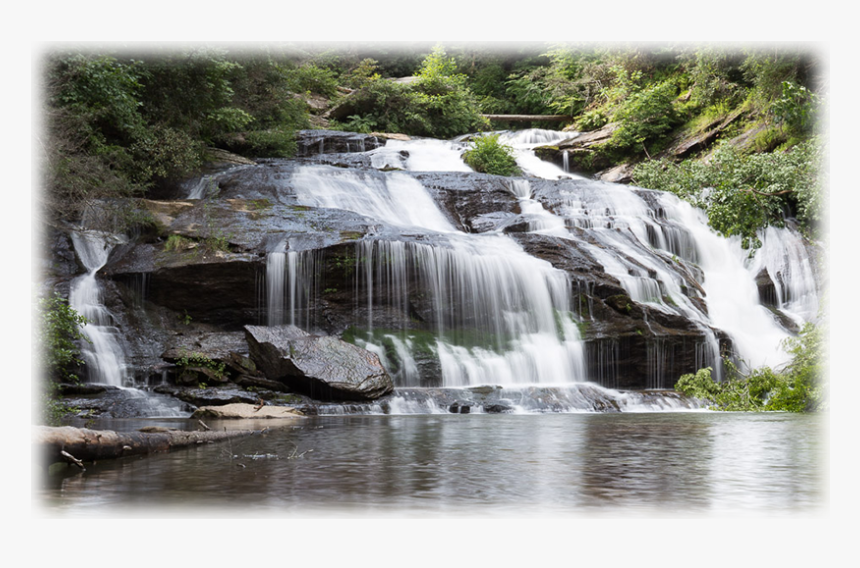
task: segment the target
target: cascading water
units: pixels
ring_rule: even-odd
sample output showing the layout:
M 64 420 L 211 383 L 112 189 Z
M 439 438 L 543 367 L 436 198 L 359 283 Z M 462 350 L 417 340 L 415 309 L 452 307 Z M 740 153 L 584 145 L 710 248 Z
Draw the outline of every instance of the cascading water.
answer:
M 132 387 L 133 379 L 126 366 L 126 356 L 123 346 L 121 330 L 117 326 L 114 317 L 102 302 L 102 290 L 97 278 L 98 271 L 105 266 L 111 251 L 118 241 L 117 237 L 99 231 L 81 230 L 71 234 L 75 251 L 87 271 L 85 275 L 79 276 L 71 282 L 69 302 L 71 307 L 88 320 L 82 331 L 88 340 L 81 343 L 81 353 L 86 366 L 88 382 L 118 387 L 125 399 L 121 404 L 131 404 L 140 413 L 147 416 L 170 417 L 187 416 L 187 412 L 181 408 L 181 402 L 167 397 L 155 395 Z
M 71 283 L 70 294 L 70 305 L 89 322 L 83 330 L 89 341 L 82 344 L 82 353 L 87 369 L 89 382 L 122 387 L 125 381 L 124 353 L 121 344 L 121 336 L 114 323 L 113 317 L 102 303 L 100 287 L 96 277 L 97 272 L 106 264 L 110 252 L 114 245 L 109 242 L 109 237 L 101 233 L 90 231 L 72 232 L 72 238 L 76 253 L 87 270 L 87 274 L 77 278 Z
M 286 323 L 284 305 L 285 270 L 287 254 L 283 249 L 284 243 L 280 242 L 275 249 L 267 254 L 266 270 L 267 280 L 267 321 L 270 326 L 282 325 Z M 296 323 L 294 321 L 290 321 L 291 325 Z
M 511 239 L 503 234 L 469 235 L 457 230 L 440 211 L 426 189 L 412 176 L 395 173 L 385 176 L 361 175 L 324 166 L 300 167 L 290 181 L 300 205 L 342 209 L 360 213 L 406 231 L 432 235 L 433 244 L 397 240 L 375 239 L 359 242 L 356 254 L 359 282 L 367 315 L 366 331 L 374 331 L 374 302 L 383 297 L 387 305 L 400 306 L 400 313 L 408 314 L 406 282 L 415 282 L 426 295 L 435 338 L 428 347 L 438 357 L 444 386 L 458 386 L 479 384 L 566 383 L 584 378 L 582 346 L 569 304 L 570 284 L 565 274 L 541 260 L 527 254 Z M 406 335 L 389 339 L 400 356 L 402 384 L 416 384 L 420 378 L 409 354 L 413 339 Z M 364 346 L 380 351 L 371 336 Z M 429 145 L 430 151 L 449 159 L 434 145 Z M 416 163 L 433 163 L 425 157 Z M 295 282 L 294 271 L 286 279 Z M 281 278 L 274 274 L 271 282 Z
M 768 227 L 761 236 L 762 247 L 749 266 L 749 272 L 756 275 L 765 269 L 775 285 L 773 302 L 778 309 L 790 317 L 799 325 L 809 321 L 813 321 L 818 317 L 820 292 L 814 272 L 813 262 L 798 233 L 787 228 Z
M 580 176 L 570 173 L 567 164 L 567 155 L 565 152 L 563 167 L 561 168 L 551 163 L 538 158 L 533 151 L 535 147 L 556 144 L 564 140 L 569 140 L 578 136 L 579 132 L 568 132 L 538 129 L 528 129 L 520 131 L 500 133 L 500 142 L 513 148 L 515 157 L 518 165 L 525 175 L 546 179 L 557 179 L 580 178 Z
M 592 305 L 571 305 L 571 290 L 590 286 L 528 253 L 501 229 L 479 234 L 465 234 L 454 227 L 419 180 L 405 173 L 360 172 L 327 166 L 301 166 L 288 183 L 299 205 L 352 211 L 390 227 L 355 244 L 355 306 L 362 315 L 355 341 L 378 354 L 400 387 L 424 386 L 419 352 L 430 351 L 437 360 L 443 386 L 569 384 L 591 375 L 610 388 L 616 378 L 620 343 L 596 342 L 591 356 L 598 368 L 587 370 L 578 325 L 592 313 Z M 749 366 L 778 365 L 788 358 L 779 345 L 788 334 L 759 299 L 754 276 L 765 269 L 775 282 L 776 307 L 800 323 L 811 320 L 817 308 L 817 289 L 806 254 L 793 231 L 770 228 L 762 234 L 763 249 L 750 260 L 735 240 L 721 238 L 708 228 L 704 214 L 669 194 L 583 179 L 536 158 L 530 148 L 576 135 L 549 131 L 528 131 L 514 134 L 503 133 L 502 141 L 517 148 L 518 163 L 527 175 L 552 185 L 552 196 L 533 195 L 532 181 L 520 178 L 506 181 L 530 233 L 568 239 L 619 282 L 632 300 L 655 311 L 682 317 L 700 332 L 695 347 L 696 367 L 711 366 L 720 377 L 720 345 L 716 331 L 727 333 L 739 358 Z M 318 251 L 296 251 L 273 250 L 268 257 L 269 324 L 292 323 L 305 328 L 313 327 L 310 308 L 319 298 L 316 264 L 321 261 Z M 411 142 L 393 141 L 367 153 L 374 168 L 414 171 L 470 171 L 460 157 L 467 146 L 461 141 L 422 140 Z M 647 343 L 647 386 L 659 389 L 678 377 L 668 375 L 675 355 L 658 333 Z M 420 320 L 432 330 L 432 338 L 416 330 L 413 304 L 417 288 L 423 301 Z

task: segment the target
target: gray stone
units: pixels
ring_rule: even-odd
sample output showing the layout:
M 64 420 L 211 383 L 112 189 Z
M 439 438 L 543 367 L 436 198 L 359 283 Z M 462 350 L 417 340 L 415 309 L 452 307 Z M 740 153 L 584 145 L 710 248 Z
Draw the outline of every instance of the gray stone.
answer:
M 256 326 L 245 326 L 251 358 L 268 379 L 283 382 L 295 390 L 319 400 L 372 400 L 393 392 L 393 382 L 376 354 L 331 336 L 321 336 L 311 335 L 296 327 L 287 325 L 270 327 Z

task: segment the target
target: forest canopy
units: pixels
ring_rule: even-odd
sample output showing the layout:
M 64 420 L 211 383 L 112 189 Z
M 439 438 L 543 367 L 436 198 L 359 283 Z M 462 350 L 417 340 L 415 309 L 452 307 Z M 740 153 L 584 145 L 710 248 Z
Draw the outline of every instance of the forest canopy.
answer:
M 80 217 L 94 199 L 147 196 L 161 184 L 190 175 L 206 161 L 206 148 L 219 148 L 249 157 L 290 157 L 295 151 L 295 131 L 312 127 L 447 138 L 497 129 L 484 114 L 567 115 L 571 119 L 554 127 L 570 125 L 577 131 L 595 130 L 611 123 L 618 125 L 609 140 L 591 149 L 591 155 L 613 164 L 636 164 L 634 184 L 673 192 L 708 211 L 715 229 L 728 236 L 739 234 L 747 247 L 756 248 L 756 230 L 779 221 L 786 210 L 812 230 L 821 222 L 823 191 L 818 175 L 823 147 L 818 126 L 827 91 L 816 54 L 794 46 L 738 48 L 689 44 L 672 45 L 514 44 L 505 47 L 476 45 L 348 46 L 281 45 L 252 49 L 201 46 L 143 51 L 66 49 L 47 53 L 43 64 L 45 199 L 47 217 Z M 718 151 L 680 163 L 660 154 L 678 135 L 695 135 L 723 121 L 732 122 L 720 135 L 724 141 L 748 133 L 743 145 L 715 146 Z M 320 109 L 347 108 L 345 116 L 326 119 Z M 525 122 L 504 127 L 521 128 L 551 124 Z M 742 211 L 742 219 L 730 219 L 726 209 Z M 708 200 L 700 195 L 705 186 L 714 188 Z

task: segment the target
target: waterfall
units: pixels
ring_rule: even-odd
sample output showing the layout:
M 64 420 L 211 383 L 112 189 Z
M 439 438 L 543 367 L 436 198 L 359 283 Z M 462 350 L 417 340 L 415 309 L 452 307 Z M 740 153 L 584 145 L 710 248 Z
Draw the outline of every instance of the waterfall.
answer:
M 416 286 L 424 298 L 426 322 L 433 327 L 434 341 L 422 343 L 438 357 L 444 387 L 483 384 L 568 383 L 585 377 L 584 357 L 574 314 L 569 307 L 570 283 L 565 273 L 524 252 L 514 240 L 502 234 L 474 235 L 459 232 L 442 213 L 421 183 L 411 176 L 393 172 L 385 176 L 363 175 L 324 166 L 304 166 L 296 171 L 290 181 L 300 204 L 349 210 L 377 219 L 384 223 L 428 236 L 431 243 L 369 238 L 357 244 L 355 264 L 360 292 L 356 295 L 367 315 L 366 332 L 373 332 L 377 326 L 377 310 L 385 303 L 387 325 L 392 325 L 391 313 L 400 314 L 402 329 L 408 325 L 411 285 Z M 410 382 L 415 380 L 415 371 L 407 353 L 413 339 L 404 333 L 393 347 Z M 386 338 L 371 334 L 363 345 L 379 350 L 375 342 Z
M 738 238 L 725 239 L 717 235 L 708 227 L 706 218 L 703 212 L 669 194 L 663 194 L 660 200 L 667 213 L 684 225 L 694 237 L 699 255 L 699 266 L 702 270 L 710 320 L 714 326 L 727 332 L 732 338 L 736 351 L 743 363 L 753 368 L 765 365 L 776 367 L 788 361 L 790 356 L 782 349 L 781 343 L 790 336 L 776 321 L 767 308 L 761 305 L 754 278 L 755 274 L 753 265 L 748 264 L 748 252 L 742 249 Z M 769 253 L 759 250 L 756 256 L 765 256 Z
M 346 210 L 376 220 L 384 229 L 357 242 L 351 259 L 355 342 L 378 354 L 400 386 L 425 386 L 427 377 L 441 375 L 443 387 L 487 384 L 570 384 L 591 375 L 606 386 L 616 386 L 627 369 L 619 362 L 630 341 L 604 338 L 591 341 L 587 358 L 578 328 L 593 318 L 593 282 L 580 280 L 525 252 L 519 243 L 504 232 L 464 233 L 455 227 L 419 180 L 405 172 L 358 171 L 320 165 L 303 165 L 294 170 L 288 183 L 298 205 Z M 789 359 L 780 344 L 789 334 L 757 295 L 756 274 L 767 272 L 774 284 L 776 307 L 798 323 L 815 319 L 818 291 L 810 258 L 795 231 L 771 228 L 761 233 L 762 249 L 750 259 L 737 240 L 721 238 L 708 227 L 706 215 L 671 194 L 578 178 L 549 163 L 531 167 L 534 145 L 556 142 L 572 135 L 549 131 L 526 131 L 502 137 L 517 150 L 517 159 L 527 176 L 503 181 L 519 205 L 519 215 L 531 233 L 566 239 L 616 280 L 634 302 L 648 308 L 643 324 L 652 332 L 645 338 L 644 384 L 655 389 L 672 385 L 680 349 L 699 367 L 711 366 L 717 379 L 721 378 L 720 336 L 727 335 L 742 365 L 776 367 Z M 293 323 L 309 330 L 318 325 L 323 251 L 277 251 L 268 257 L 269 323 Z M 368 153 L 374 168 L 416 171 L 470 171 L 460 157 L 466 146 L 462 141 L 423 140 L 411 142 L 392 141 Z M 681 346 L 656 332 L 648 314 L 661 313 L 686 319 L 695 333 L 693 343 Z
M 762 245 L 749 267 L 750 274 L 757 274 L 761 269 L 766 269 L 774 284 L 776 296 L 776 307 L 801 326 L 803 322 L 814 321 L 818 318 L 819 304 L 818 298 L 820 293 L 814 271 L 813 262 L 799 234 L 787 227 L 783 228 L 769 227 L 760 235 Z
M 125 358 L 119 332 L 112 316 L 101 300 L 101 288 L 96 277 L 97 272 L 106 264 L 110 252 L 114 245 L 109 242 L 109 236 L 99 232 L 89 231 L 72 232 L 72 240 L 76 252 L 88 273 L 73 280 L 70 289 L 70 305 L 89 322 L 82 330 L 90 341 L 82 343 L 82 355 L 87 367 L 89 382 L 117 386 L 122 386 L 126 379 Z
M 576 132 L 568 132 L 539 129 L 528 129 L 514 132 L 501 132 L 499 141 L 512 147 L 518 165 L 524 174 L 538 178 L 549 179 L 581 179 L 581 177 L 570 173 L 566 162 L 568 154 L 564 154 L 565 163 L 563 168 L 539 158 L 535 154 L 533 150 L 538 146 L 557 144 L 562 141 L 572 139 L 580 134 Z

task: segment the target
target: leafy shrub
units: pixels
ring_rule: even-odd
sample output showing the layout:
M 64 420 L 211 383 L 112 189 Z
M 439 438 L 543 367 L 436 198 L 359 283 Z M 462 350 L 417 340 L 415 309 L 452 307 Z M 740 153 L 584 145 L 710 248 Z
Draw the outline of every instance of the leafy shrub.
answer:
M 378 62 L 374 59 L 370 58 L 366 58 L 361 60 L 358 64 L 347 72 L 341 79 L 345 86 L 355 89 L 363 87 L 372 80 L 380 78 L 378 71 Z
M 678 123 L 678 117 L 673 106 L 674 101 L 677 95 L 677 86 L 671 81 L 665 81 L 650 88 L 632 95 L 624 103 L 616 112 L 612 119 L 618 121 L 622 124 L 613 134 L 610 144 L 618 149 L 632 149 L 650 141 L 656 140 L 669 131 Z
M 297 147 L 295 137 L 295 131 L 283 128 L 284 129 L 274 129 L 262 131 L 252 131 L 247 133 L 245 137 L 251 153 L 256 156 L 265 157 L 289 157 L 295 154 Z
M 56 87 L 56 100 L 61 106 L 71 109 L 77 114 L 84 117 L 92 129 L 90 134 L 92 141 L 98 141 L 101 130 L 113 136 L 128 136 L 144 125 L 140 111 L 142 104 L 139 97 L 143 87 L 141 83 L 141 66 L 138 62 L 123 63 L 110 56 L 93 56 L 81 54 L 74 54 L 56 61 L 49 72 L 49 79 Z
M 193 373 L 194 369 L 204 369 L 212 374 L 216 380 L 220 380 L 224 378 L 227 372 L 225 363 L 216 361 L 201 353 L 183 351 L 176 364 L 182 369 L 182 374 Z
M 714 47 L 706 47 L 696 51 L 690 71 L 690 77 L 693 82 L 691 89 L 691 98 L 697 104 L 704 107 L 717 105 L 725 101 L 733 101 L 743 95 L 742 75 L 739 69 L 740 62 L 738 60 L 740 56 L 727 50 Z
M 78 313 L 58 293 L 52 296 L 38 299 L 39 326 L 37 333 L 37 352 L 44 370 L 49 376 L 63 380 L 77 381 L 78 377 L 74 373 L 75 369 L 81 366 L 83 362 L 80 358 L 80 351 L 77 342 L 87 339 L 81 328 L 88 323 L 86 318 Z
M 202 164 L 202 145 L 185 132 L 161 125 L 157 125 L 142 131 L 129 148 L 130 155 L 134 158 L 136 165 L 130 175 L 134 179 L 144 183 L 157 178 L 167 178 L 184 174 Z
M 755 249 L 761 245 L 756 232 L 769 225 L 782 226 L 786 207 L 795 210 L 799 220 L 808 228 L 814 228 L 821 219 L 825 188 L 819 178 L 823 155 L 821 139 L 815 138 L 797 146 L 790 151 L 766 154 L 746 154 L 728 143 L 719 146 L 708 162 L 692 159 L 675 164 L 666 160 L 654 160 L 641 163 L 634 168 L 633 180 L 639 186 L 672 192 L 707 212 L 709 225 L 724 236 L 740 236 L 744 248 Z
M 805 87 L 785 80 L 782 84 L 782 96 L 771 105 L 771 111 L 779 123 L 783 124 L 789 131 L 801 134 L 810 131 L 816 120 L 820 103 L 819 98 Z
M 336 74 L 332 70 L 322 67 L 318 67 L 315 63 L 310 63 L 287 71 L 288 83 L 291 91 L 298 93 L 304 93 L 308 92 L 330 97 L 336 96 L 338 83 Z
M 824 359 L 823 347 L 824 327 L 806 324 L 797 337 L 786 340 L 786 346 L 793 359 L 779 372 L 767 367 L 755 368 L 745 375 L 729 360 L 724 361 L 729 379 L 718 383 L 711 378 L 711 368 L 701 369 L 694 374 L 683 375 L 675 385 L 675 390 L 692 397 L 708 401 L 711 409 L 730 411 L 777 411 L 800 412 L 823 408 L 824 398 L 821 372 Z
M 608 120 L 604 113 L 598 109 L 596 109 L 582 114 L 576 124 L 577 130 L 584 131 L 589 131 L 598 129 L 607 124 Z
M 164 246 L 164 250 L 177 252 L 191 248 L 194 243 L 191 239 L 177 234 L 170 234 L 167 239 Z
M 505 176 L 518 175 L 520 171 L 514 157 L 512 148 L 499 142 L 499 134 L 487 134 L 474 139 L 474 148 L 463 153 L 463 159 L 470 167 L 479 172 Z
M 798 54 L 788 50 L 778 48 L 774 49 L 754 50 L 748 52 L 747 57 L 741 65 L 741 69 L 746 80 L 754 86 L 754 98 L 765 103 L 773 101 L 782 95 L 782 83 L 788 81 L 796 81 L 801 65 L 801 59 Z

